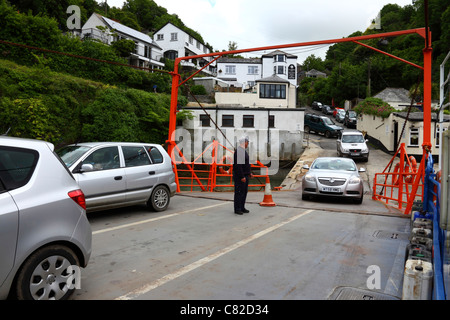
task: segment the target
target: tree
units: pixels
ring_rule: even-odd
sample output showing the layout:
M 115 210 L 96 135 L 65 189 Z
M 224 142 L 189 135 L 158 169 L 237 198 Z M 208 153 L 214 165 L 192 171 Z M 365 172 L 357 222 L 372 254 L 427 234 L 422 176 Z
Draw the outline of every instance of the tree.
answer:
M 313 54 L 306 58 L 303 64 L 303 69 L 308 71 L 314 69 L 320 71 L 325 71 L 325 66 L 323 60 L 319 57 L 317 57 Z

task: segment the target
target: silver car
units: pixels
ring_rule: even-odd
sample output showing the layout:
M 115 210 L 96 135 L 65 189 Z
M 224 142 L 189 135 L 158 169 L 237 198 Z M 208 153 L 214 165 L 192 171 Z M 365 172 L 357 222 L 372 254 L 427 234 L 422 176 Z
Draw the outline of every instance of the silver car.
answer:
M 343 197 L 353 199 L 355 203 L 361 204 L 363 200 L 364 189 L 363 185 L 363 181 L 358 172 L 357 166 L 352 159 L 333 157 L 319 157 L 313 161 L 310 168 L 306 165 L 302 167 L 309 170 L 302 178 L 302 199 L 306 200 L 313 196 L 320 196 Z M 359 172 L 365 172 L 365 168 L 361 168 Z
M 87 266 L 91 253 L 92 230 L 86 216 L 84 196 L 75 180 L 61 161 L 54 153 L 52 144 L 42 141 L 0 136 L 0 300 L 9 297 L 21 299 L 67 299 L 79 285 L 81 267 Z
M 171 159 L 162 146 L 157 144 L 114 142 L 93 142 L 91 143 L 82 143 L 67 146 L 57 151 L 59 155 L 76 179 L 86 198 L 87 211 L 90 212 L 140 204 L 145 204 L 156 211 L 166 210 L 169 205 L 171 196 L 175 194 L 177 187 Z

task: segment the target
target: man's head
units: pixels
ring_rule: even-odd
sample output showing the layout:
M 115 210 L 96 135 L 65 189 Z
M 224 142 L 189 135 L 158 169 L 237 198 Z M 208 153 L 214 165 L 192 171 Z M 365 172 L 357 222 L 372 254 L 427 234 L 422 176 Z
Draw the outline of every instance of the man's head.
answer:
M 247 147 L 249 142 L 249 137 L 247 136 L 243 136 L 239 139 L 239 143 L 242 147 L 243 146 Z

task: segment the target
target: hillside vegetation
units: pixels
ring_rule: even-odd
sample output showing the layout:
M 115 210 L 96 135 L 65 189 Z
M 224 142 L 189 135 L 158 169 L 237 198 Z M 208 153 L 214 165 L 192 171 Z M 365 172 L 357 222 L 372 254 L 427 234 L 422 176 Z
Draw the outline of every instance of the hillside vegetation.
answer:
M 10 61 L 0 60 L 0 133 L 4 133 L 10 128 L 9 134 L 13 136 L 42 139 L 53 143 L 58 146 L 79 141 L 142 141 L 162 143 L 167 139 L 167 131 L 169 116 L 170 95 L 143 91 L 131 88 L 123 88 L 52 71 L 46 66 L 36 66 L 32 67 L 22 66 Z M 186 101 L 180 103 L 185 105 Z

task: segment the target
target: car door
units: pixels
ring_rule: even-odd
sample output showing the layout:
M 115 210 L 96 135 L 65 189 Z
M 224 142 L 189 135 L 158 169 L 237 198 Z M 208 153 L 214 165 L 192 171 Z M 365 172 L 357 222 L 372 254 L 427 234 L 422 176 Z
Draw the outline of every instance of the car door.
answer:
M 126 185 L 124 168 L 121 167 L 120 162 L 119 150 L 117 146 L 107 146 L 95 150 L 88 154 L 86 158 L 82 161 L 81 165 L 87 164 L 92 165 L 93 170 L 80 172 L 74 174 L 80 187 L 85 194 L 87 210 L 101 207 L 113 206 L 115 204 L 125 202 Z
M 121 147 L 125 164 L 126 186 L 127 190 L 126 199 L 127 202 L 144 202 L 148 200 L 155 185 L 157 184 L 158 180 L 157 168 L 153 165 L 147 152 L 145 149 L 144 145 L 140 146 L 132 146 L 122 145 Z
M 18 210 L 16 205 L 10 194 L 8 192 L 2 191 L 2 186 L 0 182 L 0 258 L 0 286 L 1 286 L 14 265 L 15 254 L 17 241 L 18 223 Z

